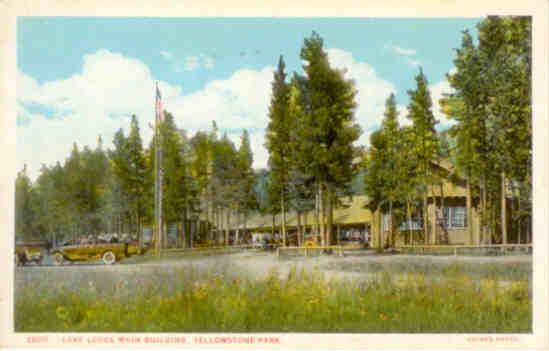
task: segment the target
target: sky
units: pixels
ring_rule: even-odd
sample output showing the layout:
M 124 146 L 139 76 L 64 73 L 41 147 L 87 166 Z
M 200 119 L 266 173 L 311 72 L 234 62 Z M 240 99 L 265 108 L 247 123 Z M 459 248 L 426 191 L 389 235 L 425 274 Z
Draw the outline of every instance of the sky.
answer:
M 454 49 L 460 46 L 461 31 L 468 29 L 475 37 L 478 18 L 430 19 L 317 18 L 154 18 L 19 17 L 17 24 L 17 169 L 21 170 L 26 163 L 29 176 L 34 179 L 38 174 L 42 164 L 52 165 L 57 161 L 64 162 L 74 143 L 95 147 L 99 134 L 107 147 L 111 147 L 114 134 L 120 127 L 127 131 L 132 113 L 138 117 L 144 143 L 148 145 L 152 135 L 150 125 L 154 119 L 155 82 L 159 84 L 165 109 L 174 115 L 178 127 L 183 128 L 191 135 L 197 131 L 210 129 L 213 120 L 238 145 L 243 130 L 247 129 L 251 137 L 255 168 L 267 167 L 268 154 L 264 146 L 264 133 L 267 122 L 273 72 L 280 55 L 284 57 L 288 74 L 303 72 L 299 55 L 303 40 L 316 30 L 321 36 L 332 67 L 346 70 L 345 77 L 354 80 L 357 91 L 355 118 L 363 130 L 359 143 L 367 145 L 369 134 L 380 125 L 386 98 L 394 92 L 399 106 L 401 124 L 408 124 L 406 117 L 407 91 L 415 86 L 414 77 L 421 67 L 427 76 L 434 104 L 433 110 L 441 129 L 452 123 L 441 114 L 437 101 L 445 93 L 452 92 L 445 75 L 453 69 Z

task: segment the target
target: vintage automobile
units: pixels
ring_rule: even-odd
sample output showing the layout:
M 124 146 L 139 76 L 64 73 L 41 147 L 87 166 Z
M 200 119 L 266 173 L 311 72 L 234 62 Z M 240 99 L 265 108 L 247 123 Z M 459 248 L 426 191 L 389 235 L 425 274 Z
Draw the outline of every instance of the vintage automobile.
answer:
M 28 242 L 20 242 L 16 243 L 15 248 L 15 266 L 21 266 L 25 265 L 29 263 L 34 263 L 38 265 L 42 263 L 44 257 L 44 253 L 47 252 L 48 246 L 48 242 L 38 241 L 32 241 Z
M 139 244 L 133 241 L 123 242 L 119 242 L 113 241 L 109 242 L 92 240 L 84 243 L 72 241 L 67 242 L 62 246 L 58 247 L 53 250 L 53 257 L 55 265 L 61 265 L 67 262 L 100 260 L 105 264 L 110 265 L 120 260 L 135 254 L 141 254 L 144 250 L 139 248 Z

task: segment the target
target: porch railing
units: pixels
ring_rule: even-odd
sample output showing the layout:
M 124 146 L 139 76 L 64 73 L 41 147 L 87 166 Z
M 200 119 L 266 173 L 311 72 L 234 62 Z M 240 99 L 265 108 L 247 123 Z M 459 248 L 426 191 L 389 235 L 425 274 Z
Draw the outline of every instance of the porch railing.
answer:
M 401 245 L 395 249 L 403 253 L 430 254 L 452 254 L 456 256 L 461 253 L 462 254 L 466 252 L 475 253 L 485 253 L 504 254 L 512 252 L 521 252 L 531 254 L 533 249 L 532 244 L 483 244 L 479 245 Z

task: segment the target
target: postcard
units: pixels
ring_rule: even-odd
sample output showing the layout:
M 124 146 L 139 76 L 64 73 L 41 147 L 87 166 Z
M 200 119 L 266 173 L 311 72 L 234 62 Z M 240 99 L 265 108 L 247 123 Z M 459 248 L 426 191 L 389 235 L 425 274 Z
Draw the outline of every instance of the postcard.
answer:
M 320 2 L 314 7 L 285 2 L 266 5 L 242 0 L 223 4 L 123 1 L 119 3 L 47 1 L 3 3 L 1 116 L 2 134 L 2 269 L 6 283 L 2 286 L 0 344 L 11 347 L 238 349 L 410 349 L 547 349 L 547 250 L 548 24 L 548 5 L 543 1 L 438 3 L 434 1 L 392 2 Z

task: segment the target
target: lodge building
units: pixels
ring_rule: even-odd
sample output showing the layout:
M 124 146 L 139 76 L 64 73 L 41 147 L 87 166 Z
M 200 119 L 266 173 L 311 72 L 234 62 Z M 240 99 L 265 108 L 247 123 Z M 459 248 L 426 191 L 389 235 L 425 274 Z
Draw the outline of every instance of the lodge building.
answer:
M 428 191 L 428 241 L 423 238 L 422 220 L 417 215 L 417 210 L 410 223 L 405 219 L 393 224 L 393 244 L 397 246 L 412 244 L 420 245 L 424 244 L 475 245 L 496 243 L 497 239 L 482 236 L 480 214 L 478 208 L 478 199 L 472 198 L 471 218 L 467 218 L 466 198 L 467 196 L 466 181 L 455 176 L 453 165 L 445 160 L 432 164 L 432 170 L 442 179 L 440 183 L 429 186 Z M 343 205 L 334 209 L 333 223 L 336 243 L 359 242 L 373 248 L 382 248 L 388 246 L 389 232 L 389 214 L 382 211 L 371 211 L 368 206 L 368 198 L 364 196 L 354 196 L 350 198 L 340 199 Z M 246 228 L 257 236 L 263 235 L 272 235 L 280 231 L 281 223 L 281 215 L 256 215 L 251 217 Z M 292 212 L 286 215 L 286 227 L 290 244 L 298 244 L 294 238 L 297 232 L 297 215 Z M 311 211 L 302 215 L 302 228 L 305 228 L 306 238 L 310 237 L 314 227 L 314 213 Z M 517 243 L 530 241 L 528 237 L 521 238 L 511 231 L 511 215 L 507 215 L 508 223 L 509 242 Z M 512 214 L 512 200 L 508 199 L 508 213 Z M 444 220 L 440 219 L 441 213 Z

